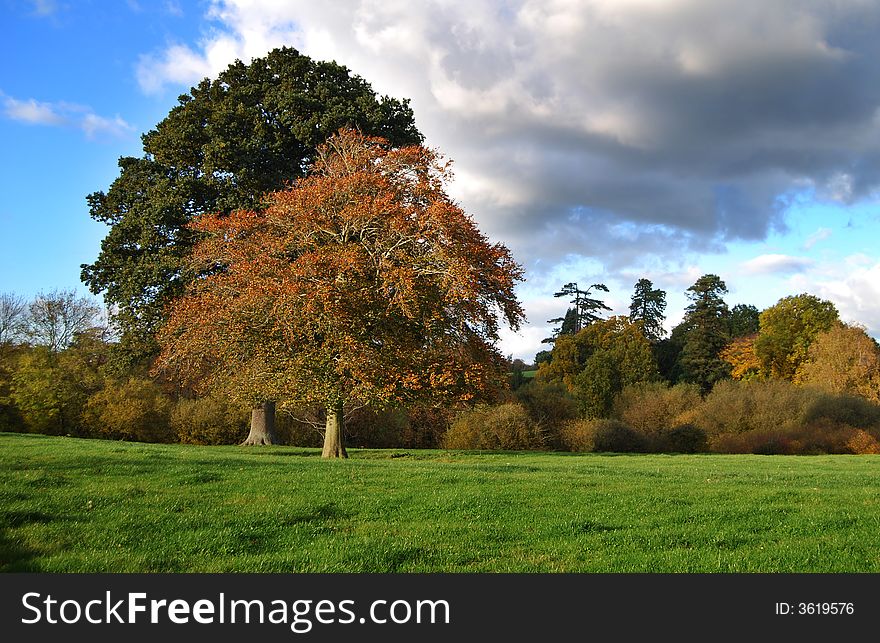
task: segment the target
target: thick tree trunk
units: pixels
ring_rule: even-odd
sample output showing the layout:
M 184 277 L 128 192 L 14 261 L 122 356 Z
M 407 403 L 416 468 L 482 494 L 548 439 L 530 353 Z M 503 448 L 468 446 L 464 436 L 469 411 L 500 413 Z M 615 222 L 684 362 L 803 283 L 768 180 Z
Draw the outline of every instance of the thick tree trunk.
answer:
M 343 439 L 343 408 L 341 403 L 327 409 L 327 414 L 325 430 L 325 436 L 322 454 L 322 458 L 348 458 Z
M 250 431 L 247 438 L 241 445 L 269 445 L 278 444 L 278 440 L 275 433 L 275 401 L 267 401 L 252 409 Z

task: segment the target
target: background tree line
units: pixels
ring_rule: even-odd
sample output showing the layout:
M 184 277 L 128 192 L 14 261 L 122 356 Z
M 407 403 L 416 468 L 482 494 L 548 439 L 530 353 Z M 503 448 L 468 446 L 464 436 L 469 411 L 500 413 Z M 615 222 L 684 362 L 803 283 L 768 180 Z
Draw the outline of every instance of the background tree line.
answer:
M 629 316 L 594 320 L 575 333 L 560 329 L 553 340 L 553 349 L 537 356 L 536 371 L 521 363 L 513 372 L 511 397 L 497 409 L 485 408 L 454 423 L 446 439 L 447 445 L 487 448 L 488 433 L 478 427 L 497 423 L 495 448 L 559 448 L 577 450 L 696 452 L 703 451 L 770 453 L 880 453 L 880 346 L 859 326 L 842 323 L 834 304 L 806 293 L 785 298 L 763 311 L 745 303 L 731 307 L 723 300 L 728 288 L 716 274 L 702 276 L 685 292 L 690 300 L 683 319 L 667 336 L 663 329 L 666 295 L 645 278 L 635 284 Z M 499 435 L 518 436 L 505 441 Z

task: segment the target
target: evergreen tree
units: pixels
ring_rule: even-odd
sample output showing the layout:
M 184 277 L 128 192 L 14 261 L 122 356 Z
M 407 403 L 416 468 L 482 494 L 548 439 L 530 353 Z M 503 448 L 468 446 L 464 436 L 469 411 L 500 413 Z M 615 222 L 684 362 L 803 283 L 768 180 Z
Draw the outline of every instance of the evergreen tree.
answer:
M 665 318 L 666 300 L 666 295 L 665 291 L 653 288 L 652 281 L 642 278 L 635 284 L 630 307 L 630 320 L 641 325 L 646 338 L 653 343 L 659 342 L 666 335 L 662 324 Z
M 759 311 L 755 306 L 744 304 L 737 304 L 731 310 L 729 321 L 730 338 L 739 338 L 757 333 L 759 328 Z
M 680 363 L 684 379 L 699 384 L 704 392 L 710 390 L 715 383 L 729 375 L 730 365 L 721 358 L 720 354 L 729 341 L 729 322 L 730 312 L 722 296 L 728 292 L 726 285 L 717 275 L 707 274 L 699 278 L 695 284 L 688 288 L 686 295 L 692 302 L 686 309 L 685 322 L 688 328 L 680 358 Z
M 562 323 L 561 327 L 554 329 L 552 336 L 543 340 L 542 343 L 554 343 L 559 336 L 577 334 L 580 330 L 601 319 L 599 311 L 610 311 L 611 309 L 600 300 L 589 296 L 594 289 L 608 292 L 608 288 L 603 284 L 594 284 L 585 290 L 579 289 L 576 281 L 564 285 L 560 291 L 554 293 L 554 297 L 574 296 L 569 302 L 574 304 L 574 308 L 568 308 L 565 317 L 550 319 L 547 323 Z

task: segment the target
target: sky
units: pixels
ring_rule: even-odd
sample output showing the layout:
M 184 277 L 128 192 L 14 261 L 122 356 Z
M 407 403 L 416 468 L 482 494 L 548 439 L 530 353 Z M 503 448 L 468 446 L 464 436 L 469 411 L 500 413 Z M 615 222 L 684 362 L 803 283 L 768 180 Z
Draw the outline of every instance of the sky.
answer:
M 705 273 L 718 274 L 730 289 L 725 301 L 767 308 L 785 296 L 807 292 L 834 302 L 844 321 L 859 323 L 878 338 L 880 329 L 880 3 L 864 0 L 511 0 L 343 0 L 335 2 L 251 0 L 0 0 L 4 38 L 0 44 L 0 291 L 30 296 L 56 289 L 86 290 L 79 280 L 80 264 L 94 262 L 108 228 L 89 219 L 86 195 L 107 188 L 118 174 L 117 158 L 142 154 L 140 135 L 155 126 L 190 87 L 239 58 L 246 62 L 284 44 L 318 60 L 334 60 L 367 80 L 379 94 L 409 99 L 426 143 L 454 162 L 455 179 L 447 189 L 492 241 L 505 243 L 525 269 L 526 281 L 517 289 L 529 320 L 519 333 L 503 332 L 501 351 L 530 362 L 567 304 L 552 296 L 564 283 L 607 284 L 605 300 L 615 314 L 627 314 L 634 283 L 643 276 L 667 292 L 667 329 L 682 320 L 686 289 Z

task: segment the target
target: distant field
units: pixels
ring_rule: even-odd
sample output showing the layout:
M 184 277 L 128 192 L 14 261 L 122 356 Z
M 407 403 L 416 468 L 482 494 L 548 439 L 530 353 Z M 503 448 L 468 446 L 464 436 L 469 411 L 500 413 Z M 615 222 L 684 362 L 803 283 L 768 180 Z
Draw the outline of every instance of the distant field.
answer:
M 880 456 L 632 456 L 421 451 L 352 451 L 349 461 L 321 461 L 317 451 L 285 447 L 262 448 L 169 446 L 0 433 L 0 570 L 60 572 L 757 572 L 880 572 Z

